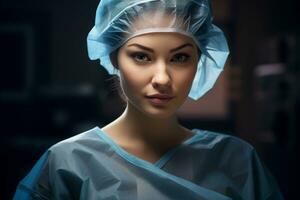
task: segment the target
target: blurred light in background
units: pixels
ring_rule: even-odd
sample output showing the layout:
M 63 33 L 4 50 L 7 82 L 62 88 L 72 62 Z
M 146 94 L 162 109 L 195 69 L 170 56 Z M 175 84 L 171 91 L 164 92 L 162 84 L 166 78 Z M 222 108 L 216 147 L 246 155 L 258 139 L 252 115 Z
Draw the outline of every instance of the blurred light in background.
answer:
M 0 155 L 5 161 L 1 165 L 0 199 L 11 199 L 17 183 L 28 171 L 44 151 L 54 143 L 95 126 L 102 126 L 110 122 L 122 112 L 123 105 L 106 71 L 99 67 L 99 63 L 88 60 L 86 48 L 86 36 L 94 22 L 94 14 L 99 0 L 83 1 L 79 0 L 41 1 L 27 0 L 19 1 L 1 0 L 0 5 L 0 145 Z M 270 0 L 260 1 L 212 0 L 215 16 L 215 23 L 223 29 L 228 39 L 231 53 L 224 72 L 218 80 L 214 88 L 196 103 L 188 99 L 179 111 L 180 120 L 189 128 L 209 129 L 239 136 L 255 146 L 277 180 L 286 198 L 291 200 L 296 191 L 294 181 L 297 168 L 296 162 L 298 146 L 299 120 L 299 89 L 300 41 L 298 19 L 300 18 L 295 3 Z

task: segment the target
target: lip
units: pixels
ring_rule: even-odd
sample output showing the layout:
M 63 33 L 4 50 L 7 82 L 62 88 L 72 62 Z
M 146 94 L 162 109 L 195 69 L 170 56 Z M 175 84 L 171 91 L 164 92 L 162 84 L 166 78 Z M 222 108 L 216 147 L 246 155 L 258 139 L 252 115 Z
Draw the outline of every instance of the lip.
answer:
M 166 95 L 154 94 L 156 95 L 146 96 L 146 98 L 154 105 L 161 106 L 165 105 L 169 102 L 175 97 L 167 95 Z
M 145 97 L 152 98 L 167 99 L 170 99 L 175 98 L 173 96 L 161 94 L 153 94 L 155 95 L 150 95 Z

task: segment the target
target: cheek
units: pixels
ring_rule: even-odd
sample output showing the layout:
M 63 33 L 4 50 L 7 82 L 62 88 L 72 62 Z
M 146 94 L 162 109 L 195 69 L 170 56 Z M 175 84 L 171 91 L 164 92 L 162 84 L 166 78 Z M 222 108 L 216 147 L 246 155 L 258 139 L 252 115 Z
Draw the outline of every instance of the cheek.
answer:
M 133 68 L 132 63 L 124 54 L 125 53 L 120 53 L 118 59 L 120 74 L 120 80 L 121 86 L 124 91 L 124 92 L 127 97 L 131 90 L 136 90 L 136 88 L 135 87 L 139 85 L 140 81 L 137 77 L 136 75 L 138 72 Z
M 134 70 L 130 69 L 125 69 L 127 70 L 122 69 L 120 72 L 121 86 L 123 89 L 125 93 L 125 95 L 129 96 L 133 93 L 141 93 L 143 88 L 145 84 L 145 77 L 144 79 L 142 75 L 139 75 L 142 73 L 139 73 Z
M 192 69 L 187 71 L 181 72 L 181 74 L 177 76 L 175 76 L 178 87 L 178 89 L 186 94 L 188 94 L 189 91 L 192 85 L 192 83 L 194 79 L 196 71 L 196 67 L 194 68 L 190 68 Z

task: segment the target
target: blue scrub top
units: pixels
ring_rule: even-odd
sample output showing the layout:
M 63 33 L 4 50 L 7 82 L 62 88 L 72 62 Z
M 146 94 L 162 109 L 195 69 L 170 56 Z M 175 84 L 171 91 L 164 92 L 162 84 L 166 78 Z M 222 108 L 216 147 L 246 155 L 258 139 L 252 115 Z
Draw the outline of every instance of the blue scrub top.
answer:
M 60 142 L 49 148 L 41 157 L 30 172 L 19 184 L 13 200 L 40 199 L 50 199 L 65 200 L 70 199 L 93 200 L 220 200 L 240 200 L 279 200 L 283 199 L 275 180 L 260 160 L 254 148 L 246 142 L 236 137 L 214 132 L 197 129 L 193 129 L 194 136 L 167 152 L 154 164 L 128 153 L 115 143 L 109 135 L 102 131 L 98 126 L 92 129 Z

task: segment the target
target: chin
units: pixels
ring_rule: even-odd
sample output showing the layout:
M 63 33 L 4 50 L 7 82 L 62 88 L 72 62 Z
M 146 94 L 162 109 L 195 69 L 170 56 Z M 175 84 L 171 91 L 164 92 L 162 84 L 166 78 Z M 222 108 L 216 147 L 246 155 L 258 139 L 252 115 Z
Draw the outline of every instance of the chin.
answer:
M 175 112 L 174 108 L 163 108 L 147 107 L 149 108 L 145 108 L 143 111 L 147 116 L 157 118 L 155 119 L 159 118 L 162 119 L 166 119 L 171 117 L 174 116 Z
M 158 118 L 162 119 L 166 119 L 172 117 L 176 112 L 178 108 L 173 104 L 175 103 L 165 106 L 155 106 L 141 101 L 139 102 L 131 102 L 131 105 L 137 110 L 138 110 L 145 115 L 151 118 L 155 118 L 158 119 Z

